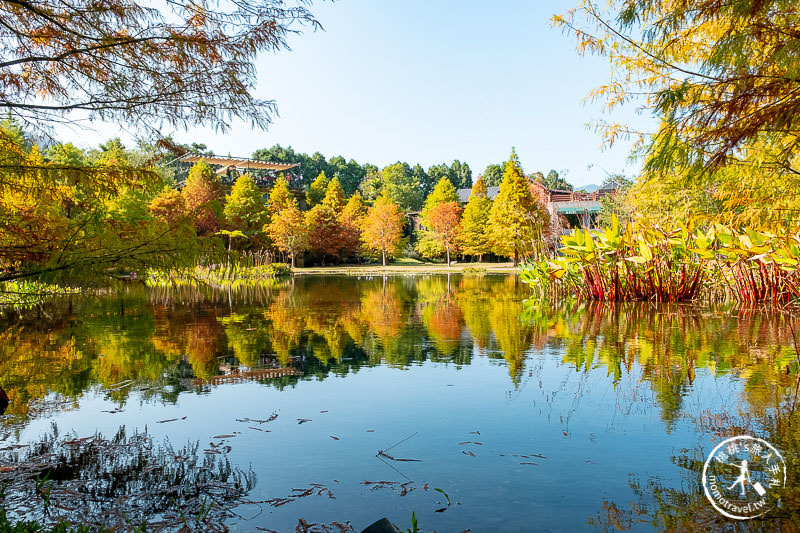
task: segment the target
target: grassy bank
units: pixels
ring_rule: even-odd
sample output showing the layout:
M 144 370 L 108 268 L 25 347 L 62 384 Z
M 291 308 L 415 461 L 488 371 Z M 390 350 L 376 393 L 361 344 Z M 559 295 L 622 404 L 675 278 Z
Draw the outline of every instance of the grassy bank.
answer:
M 519 271 L 511 262 L 503 263 L 459 263 L 449 266 L 442 263 L 430 263 L 422 262 L 412 259 L 402 258 L 385 267 L 379 263 L 359 265 L 343 265 L 320 267 L 302 267 L 294 269 L 294 275 L 327 274 L 360 275 L 382 274 L 412 274 L 445 273 L 482 272 L 489 273 L 510 273 Z

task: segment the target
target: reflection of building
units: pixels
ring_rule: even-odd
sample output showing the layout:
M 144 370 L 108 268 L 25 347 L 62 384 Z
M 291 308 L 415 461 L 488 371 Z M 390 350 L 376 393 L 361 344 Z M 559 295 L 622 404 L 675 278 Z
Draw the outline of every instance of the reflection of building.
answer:
M 277 175 L 283 173 L 288 180 L 290 188 L 300 188 L 302 175 L 299 171 L 299 164 L 292 164 L 269 162 L 246 158 L 206 156 L 187 154 L 178 158 L 178 171 L 179 187 L 183 185 L 192 165 L 198 162 L 202 159 L 215 170 L 216 174 L 220 176 L 224 185 L 231 186 L 240 175 L 249 174 L 258 186 L 264 190 L 270 190 Z
M 283 368 L 271 368 L 249 369 L 245 370 L 246 367 L 226 368 L 220 367 L 221 374 L 206 379 L 194 378 L 190 379 L 189 383 L 194 386 L 205 384 L 211 384 L 215 385 L 237 383 L 242 383 L 250 381 L 257 381 L 288 376 L 294 376 L 303 374 L 300 370 L 291 367 Z
M 531 188 L 534 193 L 546 206 L 552 217 L 558 215 L 566 221 L 566 226 L 570 228 L 594 228 L 595 220 L 601 206 L 600 199 L 605 196 L 616 194 L 616 188 L 601 188 L 591 193 L 563 190 L 549 189 L 537 181 L 531 181 Z M 470 188 L 458 189 L 459 202 L 463 205 L 467 203 L 471 192 Z M 487 196 L 493 200 L 498 196 L 499 187 L 487 187 Z

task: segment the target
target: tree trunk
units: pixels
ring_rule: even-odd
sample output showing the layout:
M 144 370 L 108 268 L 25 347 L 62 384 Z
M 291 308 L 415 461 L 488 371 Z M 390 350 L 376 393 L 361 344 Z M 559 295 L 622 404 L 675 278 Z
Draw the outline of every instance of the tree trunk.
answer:
M 513 264 L 515 267 L 518 266 L 518 251 L 515 249 L 514 251 Z
M 447 260 L 448 268 L 450 265 L 450 251 L 449 247 L 446 247 L 447 256 Z
M 291 254 L 291 268 L 294 269 L 295 267 L 295 254 Z
M 384 268 L 386 265 L 386 254 L 385 249 L 382 249 L 382 262 Z

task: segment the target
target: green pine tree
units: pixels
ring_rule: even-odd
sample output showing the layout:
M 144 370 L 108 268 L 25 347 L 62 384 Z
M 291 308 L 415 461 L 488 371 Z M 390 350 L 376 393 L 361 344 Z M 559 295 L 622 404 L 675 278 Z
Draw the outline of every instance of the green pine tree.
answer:
M 462 252 L 466 255 L 478 256 L 480 260 L 484 254 L 490 253 L 492 249 L 489 240 L 488 229 L 489 217 L 493 201 L 487 195 L 487 190 L 483 180 L 479 177 L 472 189 L 470 197 L 462 216 L 462 223 L 460 237 L 460 244 Z
M 497 197 L 493 203 L 489 218 L 489 239 L 494 253 L 513 259 L 515 266 L 521 258 L 526 257 L 539 249 L 542 243 L 543 234 L 549 223 L 549 216 L 547 210 L 534 196 L 530 187 L 530 182 L 523 174 L 516 152 L 512 148 L 512 153 L 504 168 L 504 175 Z
M 323 199 L 325 195 L 329 181 L 324 171 L 321 171 L 315 180 L 310 184 L 306 194 L 306 200 L 309 209 L 320 203 Z
M 281 211 L 289 207 L 293 202 L 296 203 L 296 200 L 293 196 L 288 187 L 288 182 L 283 176 L 279 176 L 270 192 L 268 204 L 268 212 L 270 216 L 274 216 Z
M 228 229 L 240 231 L 249 236 L 254 236 L 262 232 L 263 227 L 268 221 L 268 210 L 261 191 L 249 175 L 245 174 L 237 179 L 227 199 L 224 211 L 225 218 Z

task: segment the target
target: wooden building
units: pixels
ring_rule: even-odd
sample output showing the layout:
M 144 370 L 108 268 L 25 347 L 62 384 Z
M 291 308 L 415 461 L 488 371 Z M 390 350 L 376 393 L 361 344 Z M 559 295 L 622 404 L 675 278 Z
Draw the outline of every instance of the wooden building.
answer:
M 600 199 L 605 196 L 616 194 L 616 188 L 602 188 L 591 193 L 565 190 L 550 189 L 537 181 L 531 181 L 531 189 L 534 194 L 547 208 L 552 218 L 558 217 L 567 228 L 594 228 L 597 215 L 601 207 Z M 470 187 L 457 190 L 460 204 L 465 205 L 468 201 L 471 191 Z M 487 196 L 494 201 L 499 192 L 499 187 L 487 187 Z

